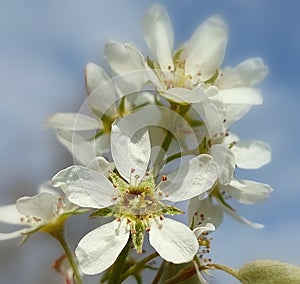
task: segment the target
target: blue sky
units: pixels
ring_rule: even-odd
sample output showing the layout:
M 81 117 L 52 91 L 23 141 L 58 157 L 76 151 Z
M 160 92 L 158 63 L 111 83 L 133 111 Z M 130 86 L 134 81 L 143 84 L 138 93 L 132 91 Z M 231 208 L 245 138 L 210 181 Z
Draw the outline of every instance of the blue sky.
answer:
M 259 205 L 238 207 L 240 213 L 248 218 L 266 224 L 265 229 L 257 231 L 226 218 L 224 223 L 213 236 L 212 256 L 214 261 L 236 267 L 255 258 L 276 258 L 300 265 L 298 242 L 300 213 L 298 204 L 300 197 L 300 152 L 298 148 L 299 130 L 298 122 L 300 82 L 299 78 L 300 22 L 299 11 L 300 5 L 297 1 L 271 0 L 242 0 L 132 1 L 82 1 L 18 1 L 0 2 L 0 126 L 2 131 L 0 153 L 0 205 L 12 203 L 20 196 L 34 194 L 38 185 L 64 167 L 72 163 L 70 156 L 56 140 L 52 132 L 42 127 L 48 116 L 56 112 L 76 111 L 85 98 L 83 71 L 87 61 L 106 66 L 103 57 L 103 45 L 109 39 L 132 42 L 146 52 L 146 46 L 143 40 L 141 24 L 143 16 L 152 3 L 158 3 L 166 7 L 172 20 L 177 44 L 187 40 L 195 29 L 210 15 L 220 14 L 229 25 L 229 40 L 224 64 L 233 66 L 250 57 L 262 57 L 269 68 L 270 74 L 260 86 L 264 97 L 264 105 L 256 107 L 232 128 L 241 138 L 265 140 L 273 147 L 273 158 L 270 164 L 257 171 L 239 171 L 239 177 L 270 183 L 274 190 L 269 200 Z M 61 250 L 51 239 L 40 234 L 32 237 L 24 246 L 17 248 L 17 241 L 12 241 L 0 244 L 0 283 L 31 283 L 57 283 L 49 265 Z M 76 233 L 71 237 L 75 243 L 83 233 Z M 213 283 L 224 280 L 218 272 Z M 53 280 L 44 278 L 49 273 Z M 234 283 L 231 278 L 226 278 L 228 283 Z

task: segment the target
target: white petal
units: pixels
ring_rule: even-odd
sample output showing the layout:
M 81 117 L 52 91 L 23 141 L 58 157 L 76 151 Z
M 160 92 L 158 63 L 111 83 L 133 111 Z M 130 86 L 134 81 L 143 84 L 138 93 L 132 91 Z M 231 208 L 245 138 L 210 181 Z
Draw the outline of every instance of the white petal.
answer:
M 218 16 L 213 16 L 207 20 L 195 31 L 190 40 L 187 44 L 183 53 L 183 57 L 184 55 L 186 59 L 185 69 L 186 73 L 191 75 L 195 81 L 198 77 L 201 81 L 205 81 L 212 77 L 220 66 L 222 62 L 224 57 L 227 40 L 227 26 L 225 22 Z M 200 76 L 197 74 L 201 74 Z
M 17 238 L 22 236 L 22 232 L 23 233 L 27 232 L 27 229 L 21 229 L 23 230 L 14 231 L 16 232 L 6 233 L 0 233 L 0 241 L 5 240 L 7 240 Z
M 116 74 L 121 75 L 121 79 L 135 85 L 136 91 L 140 90 L 142 85 L 148 80 L 146 69 L 147 67 L 145 59 L 138 49 L 132 45 L 126 43 L 122 43 L 114 41 L 109 41 L 105 46 L 105 56 L 111 68 Z M 125 90 L 122 87 L 121 89 L 124 93 Z M 128 73 L 133 74 L 130 77 Z
M 231 209 L 224 205 L 220 202 L 219 201 L 219 206 L 230 216 L 236 221 L 247 225 L 253 228 L 257 229 L 261 229 L 265 226 L 263 224 L 257 223 L 252 222 L 245 218 L 239 215 L 238 215 L 236 211 Z
M 100 128 L 102 128 L 102 124 L 101 121 L 99 121 L 89 116 L 84 115 L 79 113 L 57 113 L 50 117 L 46 123 L 46 126 L 58 129 L 70 131 L 79 131 L 94 130 Z
M 227 104 L 226 106 L 225 104 L 226 120 L 226 125 L 229 126 L 243 117 L 252 107 L 252 105 L 250 104 Z
M 227 135 L 224 140 L 224 144 L 227 145 L 231 144 L 232 142 L 236 143 L 235 142 L 239 141 L 239 137 L 235 134 L 229 131 L 228 133 L 227 131 Z
M 108 162 L 105 158 L 101 157 L 97 157 L 91 161 L 88 165 L 88 168 L 93 169 L 91 170 L 99 171 L 106 177 L 108 177 L 110 172 L 114 170 L 115 166 L 114 163 L 112 163 Z
M 234 171 L 236 166 L 235 157 L 231 150 L 226 147 L 225 145 L 220 144 L 216 144 L 211 147 L 211 154 L 215 162 L 216 162 L 219 167 L 219 182 L 224 185 L 225 185 L 229 184 L 233 176 Z
M 98 87 L 91 92 L 88 97 L 88 101 L 90 105 L 93 109 L 97 110 L 102 114 L 110 115 L 113 116 L 117 114 L 118 112 L 117 111 L 116 104 L 119 100 L 121 96 L 119 92 L 117 90 L 112 79 L 106 74 L 104 70 L 98 72 L 99 79 L 99 83 Z M 95 76 L 97 75 L 96 73 Z
M 87 140 L 83 137 L 80 135 L 67 131 L 60 130 L 56 131 L 56 133 L 58 141 L 61 143 L 67 148 L 72 155 L 74 159 L 83 165 L 87 165 L 89 163 L 94 159 L 96 155 L 95 151 L 95 141 L 91 141 Z
M 88 63 L 86 66 L 85 74 L 86 86 L 87 91 L 88 95 L 89 95 L 101 85 L 107 81 L 111 80 L 110 79 L 110 78 L 106 72 L 99 66 L 93 63 Z
M 215 226 L 211 223 L 206 223 L 205 225 L 201 226 L 201 225 L 195 228 L 193 231 L 196 237 L 198 238 L 205 232 L 211 232 L 215 230 Z
M 262 201 L 268 198 L 270 193 L 273 191 L 271 187 L 269 185 L 253 181 L 245 180 L 232 180 L 230 184 L 227 186 L 222 187 L 222 189 L 228 193 L 234 198 L 238 200 L 240 202 L 246 204 L 254 204 Z
M 149 10 L 145 16 L 143 22 L 144 36 L 148 46 L 156 56 L 160 66 L 162 70 L 168 70 L 169 65 L 173 69 L 172 53 L 174 42 L 174 35 L 170 19 L 165 9 L 158 5 L 153 5 Z
M 246 60 L 241 63 L 237 66 L 233 68 L 225 68 L 222 73 L 222 76 L 220 76 L 216 83 L 217 86 L 222 89 L 226 89 L 243 86 L 252 86 L 258 83 L 264 79 L 268 73 L 268 69 L 260 58 L 253 58 Z
M 261 141 L 255 140 L 251 140 L 249 141 L 238 141 L 232 148 L 232 152 L 235 154 L 237 166 L 241 168 L 248 169 L 255 169 L 259 168 L 268 163 L 271 161 L 271 150 L 270 146 L 266 143 Z
M 189 219 L 189 224 L 193 224 L 195 226 L 193 227 L 200 226 L 201 226 L 205 224 L 211 223 L 216 227 L 220 226 L 222 222 L 223 218 L 223 212 L 219 205 L 218 204 L 214 204 L 210 198 L 207 198 L 203 200 L 201 200 L 197 197 L 191 199 L 189 205 L 188 209 Z
M 128 226 L 125 219 L 121 222 L 114 221 L 101 226 L 90 232 L 81 239 L 77 247 L 75 252 L 78 259 L 81 270 L 86 274 L 92 275 L 100 273 L 111 266 L 115 261 L 122 250 L 125 246 L 129 238 L 129 233 Z
M 143 177 L 147 169 L 150 159 L 151 150 L 150 139 L 148 131 L 144 127 L 148 125 L 143 123 L 143 119 L 139 115 L 131 114 L 120 120 L 116 123 L 112 125 L 111 136 L 111 151 L 113 159 L 117 169 L 124 179 L 129 182 L 132 175 L 134 176 L 137 175 Z M 131 169 L 135 170 L 134 174 L 131 173 Z
M 47 192 L 42 192 L 32 197 L 27 197 L 27 196 L 19 198 L 16 203 L 17 210 L 22 214 L 26 216 L 26 215 L 33 216 L 43 219 L 45 221 L 49 221 L 54 217 L 54 213 L 53 211 L 55 207 L 57 200 L 57 196 L 51 194 Z
M 177 264 L 181 263 L 185 263 L 191 261 L 197 252 L 199 247 L 198 242 L 193 232 L 185 225 L 177 221 L 165 217 L 162 221 L 158 219 L 152 220 L 150 225 L 151 227 L 149 234 L 149 240 L 154 249 L 158 252 L 161 257 L 167 261 Z
M 214 162 L 211 156 L 206 154 L 202 154 L 192 159 L 182 165 L 176 170 L 168 175 L 168 180 L 162 183 L 161 188 L 162 191 L 169 194 L 169 196 L 164 198 L 174 202 L 186 200 L 203 193 L 211 189 L 215 182 L 218 177 L 219 169 L 218 165 Z
M 16 207 L 16 204 L 13 204 L 9 205 L 5 205 L 0 207 L 0 222 L 14 224 L 22 224 L 20 220 L 22 216 Z
M 208 134 L 209 138 L 217 137 L 218 136 L 224 133 L 225 131 L 222 114 L 220 112 L 217 106 L 213 103 L 209 101 L 205 101 L 202 103 L 198 104 L 194 104 L 193 107 L 201 117 L 203 120 L 207 129 Z
M 101 208 L 109 206 L 115 202 L 111 198 L 119 192 L 114 188 L 109 180 L 102 174 L 93 170 L 80 166 L 71 166 L 61 171 L 53 177 L 52 181 L 54 187 L 61 187 L 70 201 L 75 204 L 82 207 L 95 208 Z
M 239 88 L 234 88 L 226 90 L 220 90 L 219 93 L 225 105 L 226 104 L 238 104 L 255 105 L 259 105 L 263 103 L 262 97 L 260 93 L 257 89 L 244 87 L 237 87 Z
M 195 103 L 199 103 L 202 101 L 205 94 L 203 90 L 200 88 L 194 89 L 196 90 L 191 90 L 184 88 L 172 88 L 165 91 L 162 91 L 161 94 L 168 99 L 174 101 L 178 103 L 190 103 L 188 104 Z
M 51 181 L 47 181 L 45 182 L 38 187 L 38 191 L 39 193 L 44 192 L 46 192 L 52 195 L 57 197 L 57 198 L 61 196 L 61 193 L 59 189 L 55 187 L 52 186 L 52 182 Z

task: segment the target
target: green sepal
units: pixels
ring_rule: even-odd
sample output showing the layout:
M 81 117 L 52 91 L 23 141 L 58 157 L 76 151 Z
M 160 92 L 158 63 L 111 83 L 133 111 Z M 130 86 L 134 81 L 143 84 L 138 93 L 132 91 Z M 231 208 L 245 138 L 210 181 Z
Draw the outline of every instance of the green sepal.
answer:
M 130 224 L 131 228 L 131 236 L 134 247 L 136 249 L 137 253 L 142 253 L 142 250 L 144 238 L 145 228 L 145 223 L 141 220 L 137 219 L 131 222 L 133 223 Z
M 151 69 L 156 69 L 154 61 L 152 60 L 147 56 L 146 61 L 148 65 Z
M 120 176 L 113 172 L 109 172 L 111 173 L 109 175 L 112 182 L 114 186 L 115 187 L 120 191 L 125 193 L 126 192 L 128 191 L 129 187 L 128 183 L 121 178 Z
M 210 78 L 206 81 L 205 82 L 206 84 L 210 84 L 213 85 L 217 79 L 219 75 L 219 71 L 217 69 L 215 73 L 211 78 Z
M 108 207 L 104 208 L 102 208 L 95 211 L 91 214 L 90 213 L 90 217 L 110 217 L 114 216 L 115 212 L 115 211 Z
M 176 65 L 177 60 L 179 59 L 182 52 L 183 51 L 186 49 L 182 48 L 180 49 L 178 49 L 174 54 L 173 59 L 173 63 Z
M 173 206 L 169 206 L 161 205 L 161 208 L 158 208 L 158 210 L 156 214 L 159 215 L 175 215 L 184 214 L 184 211 L 180 210 L 177 208 Z

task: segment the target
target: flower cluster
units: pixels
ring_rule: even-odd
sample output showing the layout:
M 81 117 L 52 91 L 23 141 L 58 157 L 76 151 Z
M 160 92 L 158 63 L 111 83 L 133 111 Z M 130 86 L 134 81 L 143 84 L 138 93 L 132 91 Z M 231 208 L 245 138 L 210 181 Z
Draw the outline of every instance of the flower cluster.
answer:
M 153 5 L 145 16 L 143 24 L 145 40 L 153 55 L 145 57 L 133 44 L 110 41 L 105 45 L 105 56 L 115 77 L 111 77 L 99 66 L 89 62 L 86 68 L 86 88 L 88 96 L 81 110 L 88 106 L 92 114 L 78 113 L 58 113 L 49 118 L 46 125 L 54 129 L 58 139 L 73 155 L 75 164 L 59 172 L 52 178 L 51 185 L 44 186 L 36 196 L 19 198 L 16 205 L 0 207 L 0 221 L 25 224 L 27 228 L 6 234 L 0 234 L 0 239 L 7 239 L 39 231 L 48 232 L 61 241 L 61 230 L 67 217 L 89 211 L 92 217 L 109 218 L 108 222 L 86 234 L 79 242 L 75 252 L 76 260 L 69 259 L 79 284 L 80 274 L 97 274 L 106 270 L 114 271 L 114 266 L 125 252 L 124 268 L 120 268 L 119 276 L 114 283 L 119 283 L 130 271 L 125 269 L 132 247 L 139 255 L 144 252 L 147 240 L 164 261 L 176 264 L 192 263 L 201 281 L 206 282 L 199 270 L 207 261 L 201 256 L 201 251 L 208 252 L 211 245 L 206 233 L 214 230 L 221 224 L 224 212 L 236 220 L 256 228 L 262 228 L 261 224 L 251 222 L 238 214 L 230 204 L 230 197 L 244 204 L 254 204 L 267 198 L 272 190 L 269 185 L 253 181 L 240 179 L 235 175 L 236 168 L 257 169 L 269 162 L 271 158 L 270 148 L 266 143 L 256 140 L 240 140 L 236 134 L 230 132 L 230 126 L 245 115 L 254 106 L 262 103 L 261 93 L 254 86 L 267 76 L 268 70 L 260 58 L 247 59 L 235 67 L 222 67 L 227 41 L 227 26 L 220 16 L 210 17 L 196 30 L 189 40 L 174 50 L 174 36 L 171 23 L 167 13 L 161 6 Z M 168 217 L 185 213 L 181 201 L 188 202 L 188 220 Z M 81 271 L 76 271 L 76 261 Z

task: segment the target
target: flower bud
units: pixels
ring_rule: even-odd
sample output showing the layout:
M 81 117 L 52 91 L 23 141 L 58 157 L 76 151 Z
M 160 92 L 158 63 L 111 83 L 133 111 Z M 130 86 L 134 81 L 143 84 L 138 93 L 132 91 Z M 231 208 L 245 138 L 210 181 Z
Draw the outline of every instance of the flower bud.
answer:
M 253 284 L 251 283 L 260 284 L 280 284 L 284 283 L 295 284 L 300 283 L 300 267 L 287 263 L 274 260 L 258 260 L 249 263 L 243 266 L 238 272 L 239 277 L 241 281 L 245 284 Z

